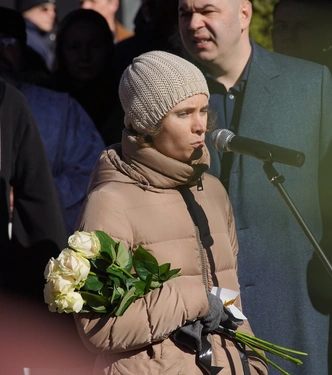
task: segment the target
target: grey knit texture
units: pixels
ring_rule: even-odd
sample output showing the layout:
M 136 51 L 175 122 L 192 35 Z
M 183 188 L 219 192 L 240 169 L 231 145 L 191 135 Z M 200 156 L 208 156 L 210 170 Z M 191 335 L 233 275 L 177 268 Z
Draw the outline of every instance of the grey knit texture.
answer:
M 133 59 L 132 64 L 127 67 L 122 76 L 119 87 L 119 95 L 125 114 L 124 122 L 126 127 L 131 128 L 142 134 L 151 134 L 157 127 L 160 121 L 175 105 L 188 98 L 198 94 L 205 94 L 209 99 L 209 91 L 205 78 L 199 69 L 187 60 L 170 53 L 162 51 L 152 51 L 141 55 Z

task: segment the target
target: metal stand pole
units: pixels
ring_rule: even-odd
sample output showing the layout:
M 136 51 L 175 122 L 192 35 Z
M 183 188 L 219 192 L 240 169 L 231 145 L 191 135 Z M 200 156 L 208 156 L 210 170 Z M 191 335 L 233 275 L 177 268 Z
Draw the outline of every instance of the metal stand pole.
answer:
M 317 254 L 321 261 L 324 265 L 330 276 L 332 277 L 332 266 L 317 242 L 309 228 L 303 219 L 295 206 L 288 195 L 282 184 L 286 180 L 283 176 L 278 174 L 278 173 L 274 167 L 271 162 L 264 162 L 263 168 L 270 182 L 276 187 L 288 206 L 298 222 L 302 229 L 313 246 Z

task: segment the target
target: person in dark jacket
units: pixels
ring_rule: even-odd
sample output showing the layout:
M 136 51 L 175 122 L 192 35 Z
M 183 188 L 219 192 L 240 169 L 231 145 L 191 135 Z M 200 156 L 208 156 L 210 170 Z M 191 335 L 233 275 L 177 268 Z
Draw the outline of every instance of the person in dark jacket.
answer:
M 11 83 L 23 93 L 34 116 L 44 144 L 57 190 L 68 236 L 73 232 L 76 220 L 87 190 L 90 174 L 94 165 L 105 145 L 93 122 L 81 106 L 67 93 L 58 92 L 24 82 L 25 73 L 21 71 L 25 58 L 26 37 L 24 20 L 18 12 L 12 9 L 0 7 L 0 36 L 8 42 L 10 40 L 15 43 L 0 49 L 0 74 L 6 81 Z
M 274 51 L 283 54 L 315 62 L 328 66 L 332 72 L 332 32 L 331 27 L 332 5 L 331 1 L 327 0 L 279 0 L 275 5 L 273 15 L 272 41 Z
M 17 0 L 16 7 L 25 19 L 27 31 L 27 44 L 42 57 L 48 69 L 52 71 L 54 62 L 55 36 L 54 29 L 56 21 L 56 0 Z
M 123 127 L 123 111 L 121 107 L 117 91 L 118 83 L 114 73 L 114 63 L 115 59 L 113 38 L 112 34 L 104 17 L 94 10 L 78 9 L 67 14 L 60 24 L 57 35 L 56 56 L 57 69 L 45 85 L 57 91 L 68 92 L 79 102 L 93 120 L 106 145 L 121 141 L 121 134 Z
M 52 316 L 48 311 L 43 299 L 44 277 L 44 269 L 50 257 L 57 257 L 61 250 L 67 243 L 67 238 L 56 191 L 43 143 L 31 112 L 24 97 L 17 89 L 0 78 L 0 147 L 1 151 L 0 164 L 0 244 L 1 255 L 0 276 L 0 328 L 1 332 L 0 343 L 2 350 L 0 374 L 20 375 L 24 373 L 24 368 L 32 370 L 43 368 L 44 373 L 61 371 L 61 374 L 72 374 L 78 371 L 82 375 L 91 374 L 93 356 L 86 351 L 78 339 L 72 317 L 68 316 Z M 11 203 L 10 195 L 12 190 L 14 199 Z M 11 220 L 11 231 L 9 226 Z
M 51 256 L 56 256 L 66 244 L 66 232 L 56 191 L 43 143 L 31 112 L 24 97 L 16 88 L 0 79 L 0 124 L 1 128 L 0 137 L 1 152 L 0 167 L 1 178 L 0 199 L 1 204 L 0 245 L 2 257 L 0 269 L 0 288 L 8 292 L 16 293 L 42 301 L 43 296 L 44 278 L 43 274 L 46 263 Z M 14 197 L 11 210 L 10 203 L 10 192 L 12 188 Z M 11 233 L 8 228 L 11 214 L 12 210 L 12 222 Z
M 326 255 L 332 260 L 331 236 L 332 190 L 332 173 L 325 167 L 332 164 L 332 80 L 329 70 L 321 65 L 266 50 L 250 39 L 249 30 L 252 17 L 252 3 L 247 0 L 179 0 L 179 28 L 185 47 L 204 72 L 211 92 L 210 109 L 219 114 L 215 125 L 221 129 L 225 128 L 239 136 L 258 139 L 265 142 L 304 152 L 306 160 L 301 169 L 285 165 L 277 165 L 277 170 L 285 177 L 285 188 L 318 242 L 326 236 Z M 208 142 L 211 158 L 210 173 L 221 179 L 228 189 L 234 212 L 241 251 L 239 255 L 239 275 L 244 311 L 248 316 L 254 331 L 260 337 L 287 347 L 294 347 L 309 354 L 302 366 L 293 366 L 277 358 L 276 362 L 293 375 L 331 375 L 331 356 L 327 353 L 332 293 L 325 293 L 332 284 L 330 276 L 321 264 L 317 273 L 308 272 L 310 261 L 315 252 L 313 247 L 275 187 L 266 178 L 261 161 L 243 154 L 219 152 Z M 317 296 L 325 306 L 325 311 L 316 309 L 307 289 L 311 287 L 309 278 L 316 280 L 321 275 L 325 276 L 326 283 L 318 283 L 316 291 Z M 271 368 L 270 375 L 280 374 L 278 370 Z
M 82 9 L 90 9 L 95 11 L 101 14 L 106 20 L 114 36 L 114 41 L 117 42 L 124 40 L 129 37 L 133 35 L 132 31 L 128 29 L 116 19 L 116 14 L 119 9 L 120 5 L 120 0 L 80 0 L 79 2 Z

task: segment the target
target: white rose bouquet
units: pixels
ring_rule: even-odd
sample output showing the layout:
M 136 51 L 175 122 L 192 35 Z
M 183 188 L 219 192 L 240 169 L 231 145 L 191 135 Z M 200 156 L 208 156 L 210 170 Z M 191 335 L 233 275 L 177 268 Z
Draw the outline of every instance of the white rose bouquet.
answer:
M 153 289 L 161 287 L 164 282 L 179 275 L 179 269 L 171 270 L 169 262 L 160 266 L 155 258 L 143 248 L 139 247 L 132 255 L 121 242 L 116 242 L 103 231 L 94 231 L 90 232 L 78 231 L 68 238 L 68 248 L 63 249 L 56 259 L 51 258 L 46 266 L 44 275 L 46 280 L 44 291 L 44 299 L 51 312 L 65 313 L 94 311 L 101 313 L 110 313 L 116 316 L 122 315 L 132 302 L 148 293 Z M 131 274 L 133 268 L 136 275 Z
M 148 293 L 152 290 L 161 287 L 164 282 L 179 275 L 180 269 L 171 270 L 169 262 L 160 266 L 155 258 L 142 247 L 137 248 L 132 256 L 121 242 L 116 242 L 103 231 L 94 231 L 90 232 L 78 231 L 68 238 L 68 248 L 63 249 L 56 259 L 51 258 L 45 269 L 45 275 L 46 282 L 44 290 L 44 298 L 51 312 L 68 313 L 90 312 L 109 313 L 120 317 L 132 302 Z M 219 326 L 215 332 L 229 337 L 253 350 L 257 355 L 276 368 L 285 375 L 291 375 L 261 353 L 257 349 L 279 356 L 298 365 L 302 364 L 302 361 L 292 355 L 307 355 L 304 353 L 279 346 L 244 333 Z M 234 301 L 223 301 L 225 307 Z

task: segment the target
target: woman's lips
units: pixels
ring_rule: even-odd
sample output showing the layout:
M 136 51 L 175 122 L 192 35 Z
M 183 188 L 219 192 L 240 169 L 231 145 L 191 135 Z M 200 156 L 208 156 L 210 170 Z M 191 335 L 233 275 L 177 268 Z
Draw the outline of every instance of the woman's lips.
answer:
M 199 142 L 192 143 L 191 146 L 195 148 L 199 148 L 203 147 L 204 143 L 204 141 L 197 141 Z

